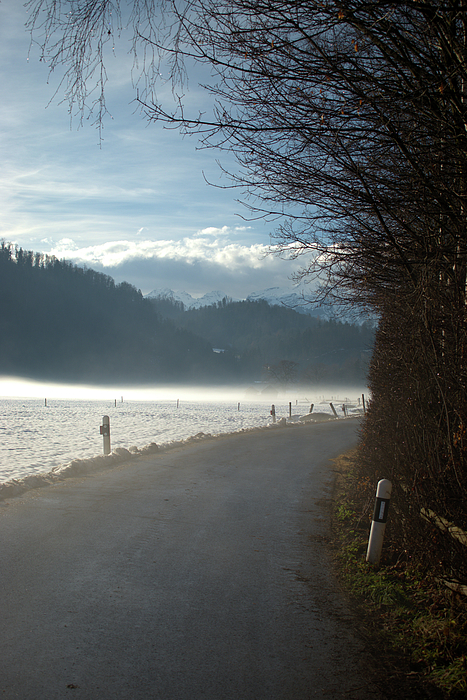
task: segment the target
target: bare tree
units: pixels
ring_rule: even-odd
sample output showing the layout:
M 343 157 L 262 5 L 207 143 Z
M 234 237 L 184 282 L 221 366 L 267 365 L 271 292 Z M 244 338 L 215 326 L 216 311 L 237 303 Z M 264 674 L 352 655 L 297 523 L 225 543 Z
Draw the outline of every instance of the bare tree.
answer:
M 452 257 L 453 249 L 464 255 L 466 246 L 459 242 L 457 230 L 463 227 L 464 195 L 457 178 L 466 144 L 463 101 L 465 62 L 463 2 L 444 3 L 324 2 L 250 0 L 181 2 L 177 0 L 135 0 L 129 3 L 133 53 L 140 67 L 138 98 L 148 117 L 198 134 L 203 145 L 235 153 L 239 168 L 230 174 L 232 186 L 243 190 L 252 215 L 290 216 L 280 228 L 278 238 L 286 255 L 314 252 L 303 273 L 319 272 L 322 278 L 327 275 L 329 293 L 338 285 L 338 298 L 348 293 L 351 298 L 376 304 L 378 294 L 403 283 L 413 290 L 419 286 L 419 268 L 445 256 L 440 247 L 440 216 L 445 220 L 443 243 Z M 119 2 L 30 0 L 30 28 L 53 70 L 65 66 L 65 96 L 80 113 L 94 109 L 98 124 L 105 115 L 105 49 L 122 26 Z M 204 114 L 186 114 L 183 96 L 189 66 L 208 66 L 212 75 L 205 86 L 207 105 Z M 174 109 L 157 101 L 162 72 L 173 81 Z
M 275 365 L 268 365 L 264 367 L 264 371 L 267 378 L 275 384 L 277 384 L 285 390 L 290 384 L 296 381 L 298 370 L 298 363 L 286 360 L 281 360 Z

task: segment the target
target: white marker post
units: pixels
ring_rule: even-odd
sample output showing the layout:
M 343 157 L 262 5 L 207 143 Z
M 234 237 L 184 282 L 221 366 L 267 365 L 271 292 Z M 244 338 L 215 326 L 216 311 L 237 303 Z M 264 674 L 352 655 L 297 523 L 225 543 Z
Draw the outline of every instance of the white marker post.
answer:
M 383 479 L 378 482 L 377 489 L 376 498 L 367 550 L 366 561 L 376 566 L 378 565 L 380 560 L 389 507 L 392 488 L 392 484 L 388 479 Z
M 104 455 L 108 455 L 111 451 L 110 440 L 110 421 L 109 416 L 105 415 L 103 417 L 103 423 L 100 427 L 100 434 L 103 435 L 103 447 Z

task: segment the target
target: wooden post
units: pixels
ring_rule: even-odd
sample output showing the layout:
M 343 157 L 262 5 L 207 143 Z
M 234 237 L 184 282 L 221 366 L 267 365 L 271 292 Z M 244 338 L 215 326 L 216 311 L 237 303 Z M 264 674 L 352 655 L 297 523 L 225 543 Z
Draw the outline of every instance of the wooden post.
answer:
M 333 407 L 333 403 L 330 403 L 330 406 L 334 414 L 335 418 L 338 418 L 338 415 L 336 411 L 334 405 Z
M 108 455 L 111 451 L 110 438 L 110 421 L 109 416 L 104 415 L 103 418 L 102 424 L 100 427 L 100 434 L 103 435 L 103 447 L 104 455 Z
M 47 406 L 47 399 L 43 400 L 46 402 L 44 404 L 46 408 Z
M 362 400 L 363 412 L 364 414 L 366 413 L 365 398 L 363 393 L 362 396 Z
M 311 414 L 313 412 L 314 404 L 312 403 L 310 407 L 309 413 Z
M 272 416 L 273 422 L 274 423 L 276 423 L 276 418 L 275 405 L 273 404 L 271 408 L 270 415 Z
M 289 417 L 293 416 L 292 415 L 292 404 L 293 403 L 289 402 Z
M 179 399 L 177 399 L 177 408 L 179 408 Z
M 237 408 L 238 412 L 240 411 L 240 403 L 239 401 Z

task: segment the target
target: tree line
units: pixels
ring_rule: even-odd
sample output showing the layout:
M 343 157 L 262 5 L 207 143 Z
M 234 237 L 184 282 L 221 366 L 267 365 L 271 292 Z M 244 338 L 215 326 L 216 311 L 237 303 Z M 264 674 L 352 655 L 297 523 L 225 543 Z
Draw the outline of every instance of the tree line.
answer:
M 61 381 L 107 383 L 113 382 L 188 381 L 198 376 L 206 377 L 210 370 L 211 349 L 208 342 L 161 319 L 150 304 L 135 287 L 125 282 L 117 285 L 111 277 L 57 258 L 17 248 L 3 242 L 0 249 L 0 366 L 2 374 L 15 375 Z
M 169 316 L 178 327 L 200 335 L 208 340 L 212 347 L 222 351 L 226 362 L 231 362 L 232 372 L 237 368 L 237 376 L 251 380 L 260 380 L 273 385 L 284 384 L 284 374 L 276 370 L 282 361 L 292 363 L 294 367 L 292 380 L 308 387 L 351 386 L 359 387 L 366 386 L 369 359 L 374 341 L 374 326 L 370 323 L 353 324 L 336 320 L 324 320 L 299 313 L 285 306 L 271 305 L 264 300 L 232 302 L 227 299 L 210 306 L 185 310 L 181 304 L 164 298 L 150 299 L 160 314 Z
M 252 217 L 271 216 L 279 221 L 276 249 L 304 261 L 298 275 L 319 277 L 322 299 L 336 298 L 367 307 L 380 318 L 370 373 L 372 403 L 364 424 L 360 464 L 364 477 L 389 477 L 394 483 L 392 530 L 396 558 L 409 554 L 433 575 L 467 585 L 467 559 L 462 538 L 452 537 L 453 527 L 467 533 L 467 385 L 466 360 L 467 204 L 466 167 L 467 137 L 467 8 L 465 0 L 323 0 L 143 0 L 131 3 L 134 32 L 133 52 L 139 61 L 138 98 L 148 120 L 178 126 L 183 133 L 197 133 L 202 145 L 235 154 L 237 165 L 229 173 L 233 186 L 243 191 Z M 78 2 L 83 14 L 66 16 L 66 5 L 47 0 L 32 0 L 31 31 L 54 69 L 63 68 L 70 107 L 84 113 L 89 106 L 99 124 L 104 116 L 105 44 L 115 45 L 119 29 L 113 19 L 118 3 Z M 209 67 L 202 113 L 193 113 L 183 96 L 193 67 Z M 168 74 L 173 81 L 174 102 L 167 102 L 164 81 Z M 94 102 L 85 99 L 98 84 Z M 439 527 L 441 517 L 450 527 Z

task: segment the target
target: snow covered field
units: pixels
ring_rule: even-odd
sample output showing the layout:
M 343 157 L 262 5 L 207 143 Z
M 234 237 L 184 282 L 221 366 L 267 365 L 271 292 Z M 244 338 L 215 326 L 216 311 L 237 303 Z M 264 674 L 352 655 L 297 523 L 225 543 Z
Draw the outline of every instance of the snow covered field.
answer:
M 142 400 L 127 400 L 124 396 L 111 400 L 105 399 L 60 398 L 61 394 L 50 387 L 39 386 L 33 393 L 34 385 L 29 385 L 27 390 L 33 394 L 32 398 L 6 396 L 0 399 L 0 483 L 36 474 L 43 474 L 67 464 L 72 460 L 95 457 L 103 454 L 103 439 L 99 431 L 104 414 L 110 417 L 112 451 L 118 448 L 143 448 L 151 443 L 163 446 L 201 434 L 217 435 L 266 426 L 273 421 L 270 415 L 271 399 L 262 401 L 241 399 L 244 393 L 239 391 L 235 401 L 233 393 L 223 401 L 217 400 L 219 395 L 208 395 L 198 400 L 193 399 L 194 393 L 185 392 L 186 399 L 167 398 L 162 401 L 152 389 L 155 398 L 150 401 L 145 393 Z M 332 413 L 329 403 L 319 401 L 325 397 L 311 397 L 292 401 L 292 413 L 297 416 L 308 413 L 311 401 L 315 401 L 315 411 Z M 289 401 L 275 399 L 277 420 L 289 415 Z M 3 389 L 6 394 L 6 384 L 0 383 L 0 397 Z M 47 389 L 50 398 L 41 398 Z
M 116 401 L 117 402 L 52 399 L 45 400 L 10 398 L 0 400 L 0 482 L 23 477 L 29 474 L 46 472 L 73 459 L 91 457 L 102 453 L 104 443 L 99 431 L 103 415 L 110 416 L 112 449 L 119 447 L 129 449 L 134 446 L 142 447 L 154 441 L 160 445 L 185 439 L 200 432 L 214 434 L 225 433 L 265 425 L 270 421 L 269 411 L 270 405 L 262 404 L 242 403 L 238 412 L 238 404 L 222 403 L 180 402 L 178 409 L 176 400 L 161 402 Z

